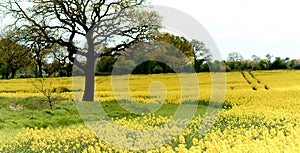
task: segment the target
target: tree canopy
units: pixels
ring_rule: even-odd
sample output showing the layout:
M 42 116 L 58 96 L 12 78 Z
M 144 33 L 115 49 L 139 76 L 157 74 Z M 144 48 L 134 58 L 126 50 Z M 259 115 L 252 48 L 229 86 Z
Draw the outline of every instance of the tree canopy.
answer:
M 11 74 L 11 78 L 14 78 L 17 70 L 21 69 L 20 68 L 30 64 L 31 62 L 31 55 L 29 51 L 28 53 L 28 50 L 22 46 L 18 44 L 13 40 L 8 38 L 5 38 L 0 40 L 0 62 L 1 68 L 0 66 L 0 71 L 2 74 L 2 78 L 8 79 Z
M 29 40 L 34 40 L 35 37 L 42 38 L 45 42 L 57 44 L 67 48 L 69 63 L 70 61 L 68 76 L 72 76 L 73 63 L 85 72 L 86 80 L 86 84 L 93 84 L 94 80 L 94 64 L 96 59 L 103 56 L 113 56 L 119 52 L 124 50 L 133 44 L 141 41 L 145 41 L 151 39 L 156 31 L 161 27 L 160 22 L 160 18 L 154 11 L 146 11 L 142 9 L 138 9 L 139 6 L 143 6 L 146 2 L 145 0 L 115 0 L 113 1 L 99 0 L 29 0 L 19 1 L 3 0 L 0 4 L 0 6 L 6 10 L 6 14 L 14 17 L 15 21 L 10 27 L 18 31 L 25 31 L 35 33 L 38 35 L 29 35 Z M 93 101 L 93 94 L 90 94 L 94 88 L 93 86 L 86 86 L 83 100 L 88 101 Z M 87 62 L 78 61 L 75 55 L 84 57 Z M 103 49 L 110 45 L 109 49 Z M 27 3 L 28 5 L 23 5 Z

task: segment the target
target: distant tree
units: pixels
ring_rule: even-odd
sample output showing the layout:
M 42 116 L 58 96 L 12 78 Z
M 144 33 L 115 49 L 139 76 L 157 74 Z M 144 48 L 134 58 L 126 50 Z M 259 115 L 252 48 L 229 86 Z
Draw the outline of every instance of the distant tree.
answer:
M 66 69 L 69 67 L 65 66 L 57 60 L 55 60 L 50 63 L 45 63 L 43 67 L 43 71 L 47 74 L 47 77 L 53 76 L 54 77 L 63 77 L 67 76 L 67 72 L 68 73 Z
M 172 68 L 176 67 L 180 71 L 190 72 L 191 70 L 188 66 L 193 64 L 194 60 L 198 57 L 198 61 L 202 60 L 200 66 L 205 60 L 210 61 L 211 56 L 209 50 L 205 48 L 205 43 L 194 40 L 190 43 L 186 38 L 179 36 L 174 35 L 167 33 L 161 33 L 154 39 L 158 42 L 161 42 L 161 46 L 157 47 L 156 50 L 160 50 L 160 52 L 156 52 L 152 57 L 155 57 L 164 61 L 168 61 L 170 65 L 157 61 L 145 61 L 144 51 L 139 53 L 126 51 L 128 58 L 133 58 L 135 62 L 139 63 L 132 73 L 139 74 L 164 73 L 174 73 L 174 70 Z M 98 72 L 107 70 L 111 71 L 114 63 L 117 59 L 117 57 L 108 57 L 106 58 L 100 59 L 100 62 L 98 62 L 97 67 Z M 207 67 L 203 66 L 202 71 L 208 71 L 208 64 Z M 186 57 L 182 57 L 183 54 Z M 178 63 L 182 63 L 179 66 Z M 206 59 L 204 60 L 200 58 Z
M 291 67 L 290 68 L 291 59 L 288 57 L 287 57 L 284 59 L 283 60 L 286 64 L 286 69 L 290 69 Z
M 73 70 L 71 68 L 70 70 L 70 65 L 72 65 L 69 60 L 68 55 L 67 57 L 68 53 L 66 47 L 63 47 L 59 45 L 55 44 L 51 47 L 50 52 L 50 53 L 46 58 L 50 59 L 47 63 L 47 70 L 44 69 L 46 72 L 49 68 L 55 71 L 52 71 L 52 72 L 54 75 L 55 76 L 59 76 L 61 77 L 68 76 L 68 73 Z M 52 75 L 53 74 L 48 74 L 48 76 Z M 49 71 L 47 72 L 51 72 L 51 71 Z
M 258 68 L 258 64 L 261 59 L 260 57 L 256 55 L 252 55 L 251 58 L 251 59 L 250 63 L 249 63 L 252 70 L 257 70 Z
M 130 69 L 134 71 L 125 73 L 129 73 L 140 74 L 163 73 L 186 72 L 192 72 L 193 53 L 191 53 L 190 57 L 185 54 L 186 49 L 192 50 L 191 45 L 187 42 L 182 42 L 180 37 L 170 35 L 170 36 L 162 38 L 158 41 L 142 43 L 134 45 L 134 46 L 122 54 L 122 59 L 118 58 L 117 64 L 114 65 L 114 72 L 122 71 L 126 71 L 126 65 Z M 132 63 L 125 63 L 126 60 L 134 62 Z M 165 41 L 164 38 L 170 38 Z M 186 44 L 190 47 L 186 47 L 185 45 Z
M 275 57 L 274 61 L 273 59 L 272 61 L 273 56 L 269 54 L 267 54 L 265 59 L 261 59 L 261 58 L 255 55 L 253 55 L 251 56 L 251 60 L 243 60 L 242 56 L 238 53 L 235 52 L 231 53 L 230 54 L 225 63 L 226 71 L 243 70 L 262 70 L 281 69 L 285 69 L 294 68 L 298 67 L 296 66 L 298 62 L 297 60 L 289 60 L 291 59 L 287 57 L 287 58 L 282 59 L 279 57 Z
M 260 57 L 256 55 L 252 55 L 251 58 L 252 61 L 259 61 L 261 58 Z
M 210 71 L 211 61 L 210 63 L 206 62 L 202 64 L 201 64 L 198 70 L 198 68 L 195 68 L 196 72 L 210 72 L 211 70 Z
M 275 57 L 275 60 L 273 62 L 271 67 L 273 67 L 271 68 L 276 70 L 279 69 L 287 69 L 287 63 L 284 61 L 286 60 L 284 60 L 279 57 Z
M 216 60 L 216 61 L 210 63 L 210 71 L 213 72 L 222 72 L 226 71 L 226 68 L 224 66 L 224 61 L 220 61 Z
M 28 66 L 32 62 L 31 59 L 32 56 L 28 50 L 22 46 L 18 44 L 13 40 L 9 38 L 5 38 L 0 40 L 0 60 L 2 72 L 2 78 L 4 79 L 8 79 L 11 74 L 11 78 L 15 78 L 16 73 L 20 68 Z
M 187 64 L 186 66 L 193 64 L 195 62 L 199 63 L 195 68 L 197 72 L 204 71 L 209 71 L 208 63 L 203 62 L 211 60 L 211 55 L 210 51 L 206 48 L 204 43 L 196 40 L 189 42 L 186 38 L 168 33 L 160 33 L 155 40 L 159 42 L 165 43 L 164 45 L 160 46 L 159 50 L 165 50 L 161 52 L 167 51 L 168 53 L 173 59 L 169 59 L 168 61 L 173 61 L 173 63 L 178 63 L 178 59 L 179 55 L 175 55 L 176 54 L 181 52 L 187 57 L 183 58 L 187 60 L 180 62 Z M 137 74 L 165 73 L 174 73 L 174 71 L 171 67 L 175 65 L 167 65 L 163 63 L 156 61 L 148 61 L 141 63 L 145 57 L 143 52 L 134 54 L 133 60 L 141 64 L 136 67 L 132 73 Z M 97 67 L 97 73 L 110 72 L 112 71 L 114 65 L 118 58 L 118 55 L 114 56 L 101 58 L 98 62 Z M 133 54 L 127 51 L 128 57 L 132 56 Z M 166 58 L 170 58 L 164 55 L 160 55 Z M 183 72 L 185 68 L 184 66 L 181 69 Z M 176 50 L 180 52 L 176 52 Z M 174 55 L 172 55 L 172 51 L 173 53 Z
M 252 69 L 251 65 L 251 61 L 249 60 L 244 60 L 239 63 L 241 63 L 238 68 L 240 70 L 248 70 Z
M 45 57 L 51 52 L 50 49 L 50 44 L 48 44 L 45 42 L 41 40 L 35 40 L 37 41 L 33 41 L 30 46 L 31 46 L 31 50 L 33 54 L 33 59 L 34 59 L 36 63 L 36 67 L 35 76 L 36 78 L 41 77 L 39 78 L 43 77 L 43 66 L 45 62 Z
M 177 36 L 167 33 L 161 33 L 156 39 L 156 41 L 161 41 L 165 43 L 167 43 L 171 45 L 177 49 L 178 50 L 182 52 L 186 57 L 192 61 L 193 61 L 194 57 L 194 52 L 192 47 L 192 43 L 190 42 L 185 38 L 181 36 Z
M 41 77 L 42 77 L 43 71 L 43 66 L 45 63 L 45 58 L 51 53 L 51 49 L 54 44 L 52 43 L 47 42 L 47 40 L 39 35 L 42 35 L 36 31 L 33 31 L 29 32 L 26 30 L 19 30 L 7 29 L 12 31 L 14 32 L 9 32 L 11 37 L 18 43 L 25 47 L 31 52 L 33 61 L 34 61 L 31 70 L 34 71 L 35 76 L 36 78 Z
M 145 74 L 162 73 L 168 71 L 167 69 L 166 71 L 166 66 L 163 66 L 163 64 L 157 61 L 153 60 L 149 60 L 144 62 L 143 62 L 136 66 L 132 72 L 134 74 Z M 157 68 L 161 68 L 160 71 L 158 71 L 159 69 Z
M 199 41 L 194 39 L 194 40 L 191 41 L 191 42 L 193 49 L 194 53 L 194 57 L 198 59 L 202 59 L 202 60 L 207 62 L 211 62 L 212 58 L 212 56 L 211 51 L 207 48 L 206 47 L 204 43 L 205 42 Z
M 290 61 L 289 66 L 290 68 L 295 69 L 300 69 L 300 59 L 294 59 Z
M 267 64 L 267 68 L 268 70 L 272 69 L 272 57 L 274 56 L 268 53 L 265 57 L 267 58 L 268 63 Z
M 228 56 L 227 61 L 232 62 L 241 62 L 243 60 L 243 56 L 239 53 L 236 52 L 232 52 L 228 54 Z
M 207 48 L 206 48 L 204 43 L 200 41 L 196 40 L 192 40 L 191 43 L 193 48 L 194 58 L 194 67 L 196 72 L 207 71 L 207 67 L 209 70 L 209 64 L 207 63 L 211 63 L 212 57 L 210 50 Z M 204 64 L 206 65 L 203 65 Z
M 133 58 L 135 62 L 139 63 L 132 73 L 137 74 L 141 74 L 164 73 L 172 73 L 174 72 L 173 68 L 179 69 L 183 71 L 184 67 L 184 65 L 190 63 L 190 65 L 193 61 L 194 56 L 191 43 L 186 39 L 183 37 L 174 35 L 167 33 L 160 33 L 155 39 L 156 42 L 155 45 L 160 45 L 156 47 L 157 48 L 152 47 L 153 50 L 156 50 L 155 55 L 150 55 L 154 59 L 159 59 L 163 61 L 167 61 L 170 63 L 163 63 L 158 61 L 152 60 L 146 60 L 145 53 L 143 52 L 140 53 L 134 52 L 134 57 L 131 58 Z M 181 65 L 175 65 L 179 63 L 181 63 Z M 187 57 L 182 57 L 182 55 L 184 55 Z M 128 53 L 131 54 L 133 53 Z
M 258 66 L 258 70 L 268 70 L 270 68 L 269 64 L 270 66 L 269 60 L 265 59 L 263 59 L 259 61 Z
M 105 73 L 110 74 L 112 72 L 113 68 L 114 65 L 117 59 L 116 57 L 110 56 L 106 56 L 108 57 L 103 57 L 98 60 L 96 67 L 96 73 L 101 74 L 101 73 Z
M 271 62 L 273 55 L 272 55 L 268 53 L 265 57 L 267 58 L 267 60 Z
M 236 70 L 241 70 L 243 69 L 242 64 L 243 58 L 241 54 L 236 52 L 232 52 L 228 54 L 227 62 L 227 66 L 231 71 Z
M 117 74 L 130 74 L 131 72 L 131 70 L 133 70 L 135 66 L 135 62 L 132 59 L 124 57 L 125 56 L 120 56 L 118 59 L 118 63 L 115 64 L 114 67 L 117 71 L 114 72 Z
M 201 65 L 205 63 L 203 62 L 210 62 L 212 56 L 210 50 L 206 48 L 205 44 L 202 42 L 198 40 L 196 40 L 188 41 L 186 38 L 178 36 L 173 35 L 168 33 L 164 33 L 155 40 L 162 41 L 168 43 L 172 45 L 177 49 L 183 53 L 187 58 L 189 63 L 193 63 L 195 68 L 196 72 L 200 72 L 201 70 Z

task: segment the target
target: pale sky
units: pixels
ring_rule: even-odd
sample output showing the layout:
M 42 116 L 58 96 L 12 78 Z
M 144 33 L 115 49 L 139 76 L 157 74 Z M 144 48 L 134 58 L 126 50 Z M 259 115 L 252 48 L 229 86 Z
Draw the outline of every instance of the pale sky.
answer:
M 216 43 L 223 60 L 227 58 L 228 53 L 233 52 L 238 52 L 242 54 L 244 58 L 249 59 L 254 54 L 264 58 L 267 53 L 284 58 L 287 57 L 300 59 L 300 0 L 219 0 L 152 0 L 152 4 L 166 6 L 175 8 L 188 14 L 194 18 L 203 25 L 213 38 Z
M 244 58 L 249 59 L 254 54 L 264 58 L 267 53 L 284 58 L 287 57 L 300 59 L 300 0 L 218 0 L 151 0 L 152 4 L 171 7 L 177 9 L 186 13 L 202 24 L 212 37 L 216 44 L 223 59 L 227 58 L 228 53 L 233 52 L 240 52 Z M 3 22 L 6 22 L 10 19 L 6 18 Z

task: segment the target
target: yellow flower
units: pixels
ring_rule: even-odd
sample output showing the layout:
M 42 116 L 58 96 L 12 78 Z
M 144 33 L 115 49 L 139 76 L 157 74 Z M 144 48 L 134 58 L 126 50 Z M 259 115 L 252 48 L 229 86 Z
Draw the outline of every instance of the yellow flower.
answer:
M 192 141 L 193 145 L 197 145 L 198 143 L 198 139 L 197 138 L 193 138 Z
M 271 129 L 270 132 L 270 133 L 273 137 L 276 133 L 276 130 L 275 129 Z
M 185 143 L 185 139 L 184 136 L 180 135 L 179 138 L 179 143 L 184 144 Z
M 95 153 L 95 150 L 93 146 L 88 146 L 88 152 L 91 153 Z
M 84 153 L 88 153 L 87 149 L 85 149 L 81 152 Z

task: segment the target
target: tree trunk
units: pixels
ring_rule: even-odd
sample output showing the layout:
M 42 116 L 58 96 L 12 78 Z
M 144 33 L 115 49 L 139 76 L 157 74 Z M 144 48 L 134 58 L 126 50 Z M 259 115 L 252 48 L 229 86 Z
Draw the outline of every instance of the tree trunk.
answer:
M 85 88 L 83 97 L 82 101 L 94 101 L 94 90 L 95 84 L 94 86 L 95 78 L 95 64 L 94 66 L 95 60 L 92 59 L 94 58 L 88 59 L 90 58 L 86 58 L 89 60 L 87 60 L 87 64 L 84 70 L 85 76 Z
M 95 80 L 95 64 L 97 57 L 95 57 L 95 48 L 93 38 L 93 34 L 88 34 L 86 38 L 87 38 L 88 50 L 88 51 L 85 57 L 86 57 L 86 65 L 84 66 L 84 70 L 83 70 L 85 74 L 85 88 L 83 97 L 82 101 L 88 101 L 93 102 L 94 100 L 94 90 L 95 84 L 94 86 Z
M 68 58 L 70 62 L 69 61 L 68 65 L 65 60 L 64 63 L 65 64 L 67 64 L 66 67 L 66 73 L 67 77 L 71 77 L 73 74 L 73 67 L 75 60 L 74 56 L 73 58 L 74 52 L 73 48 L 68 48 L 68 52 L 69 52 Z
M 69 63 L 66 68 L 66 71 L 67 75 L 66 73 L 67 77 L 71 77 L 73 74 L 72 75 L 73 71 L 72 73 L 73 68 L 73 64 L 71 63 Z
M 15 77 L 15 75 L 17 70 L 13 69 L 12 70 L 12 74 L 11 78 L 14 79 Z
M 37 60 L 37 68 L 38 66 L 37 71 L 37 78 L 42 78 L 42 61 L 41 60 Z
M 9 73 L 10 75 L 9 68 L 7 68 L 6 71 L 5 75 L 5 79 L 9 79 Z
M 53 110 L 54 105 L 52 100 L 49 100 L 50 109 Z

